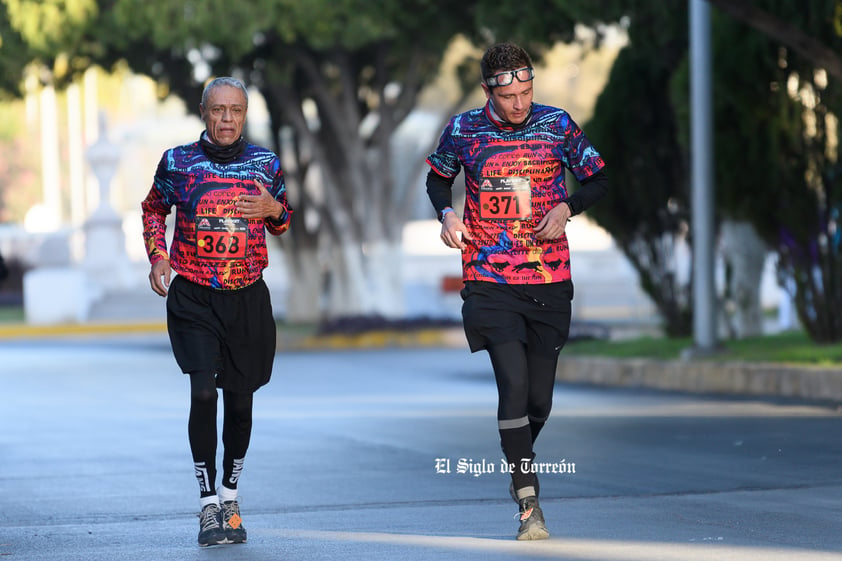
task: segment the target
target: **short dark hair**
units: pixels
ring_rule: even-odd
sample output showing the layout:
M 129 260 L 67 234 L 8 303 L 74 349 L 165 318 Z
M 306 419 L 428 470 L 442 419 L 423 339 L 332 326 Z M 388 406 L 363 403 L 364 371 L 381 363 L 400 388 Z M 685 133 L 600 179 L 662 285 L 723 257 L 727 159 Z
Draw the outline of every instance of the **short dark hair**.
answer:
M 236 78 L 228 76 L 214 78 L 214 79 L 208 82 L 203 91 L 201 99 L 201 107 L 206 109 L 206 105 L 211 91 L 217 87 L 224 86 L 229 86 L 241 90 L 245 98 L 247 108 L 248 104 L 248 92 L 242 81 Z
M 488 78 L 499 72 L 518 69 L 524 67 L 532 67 L 532 61 L 529 55 L 523 48 L 511 43 L 499 43 L 492 46 L 486 50 L 480 62 L 481 72 L 483 83 Z

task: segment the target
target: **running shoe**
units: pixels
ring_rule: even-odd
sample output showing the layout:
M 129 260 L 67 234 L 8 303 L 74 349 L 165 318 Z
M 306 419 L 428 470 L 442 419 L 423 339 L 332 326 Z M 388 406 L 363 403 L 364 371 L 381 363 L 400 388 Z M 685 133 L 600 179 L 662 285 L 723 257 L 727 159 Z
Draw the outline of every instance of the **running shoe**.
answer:
M 537 497 L 528 497 L 523 499 L 519 502 L 520 510 L 519 516 L 520 524 L 517 536 L 517 540 L 532 540 L 547 539 L 550 535 L 546 527 L 542 511 L 538 503 Z
M 199 515 L 199 522 L 200 528 L 198 536 L 198 544 L 202 547 L 227 543 L 226 534 L 222 526 L 222 522 L 221 511 L 218 505 L 213 503 L 205 506 Z
M 234 544 L 247 542 L 247 534 L 246 530 L 242 524 L 242 520 L 240 514 L 238 500 L 224 501 L 221 503 L 222 509 L 222 525 L 228 543 Z

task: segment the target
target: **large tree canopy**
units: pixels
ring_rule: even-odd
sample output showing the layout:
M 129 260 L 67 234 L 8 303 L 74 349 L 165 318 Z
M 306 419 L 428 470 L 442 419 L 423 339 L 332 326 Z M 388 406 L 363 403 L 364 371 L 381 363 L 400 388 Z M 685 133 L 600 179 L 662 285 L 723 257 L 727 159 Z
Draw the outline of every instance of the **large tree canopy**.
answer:
M 669 268 L 673 244 L 687 224 L 687 151 L 682 145 L 682 106 L 676 92 L 686 49 L 686 3 L 673 10 L 641 0 L 526 0 L 516 4 L 486 0 L 455 3 L 445 0 L 257 0 L 235 3 L 212 0 L 3 0 L 0 20 L 4 73 L 0 87 L 14 93 L 16 71 L 32 60 L 41 63 L 40 79 L 60 85 L 94 63 L 108 67 L 120 61 L 160 82 L 162 95 L 177 95 L 194 107 L 205 77 L 232 73 L 259 90 L 267 101 L 275 147 L 285 161 L 296 220 L 285 246 L 297 292 L 290 308 L 302 316 L 318 314 L 326 299 L 330 316 L 399 311 L 396 249 L 403 223 L 408 218 L 415 185 L 396 181 L 395 167 L 420 166 L 424 153 L 396 162 L 392 144 L 394 132 L 416 105 L 420 91 L 438 74 L 443 55 L 455 37 L 467 37 L 479 50 L 467 56 L 453 78 L 462 94 L 477 90 L 476 56 L 485 45 L 498 40 L 518 41 L 538 56 L 557 41 L 572 39 L 576 23 L 590 25 L 627 18 L 632 44 L 621 58 L 588 130 L 605 153 L 615 188 L 609 203 L 595 207 L 594 214 L 623 214 L 609 230 L 640 269 L 643 283 L 676 334 L 689 325 L 689 302 Z M 801 221 L 770 226 L 750 217 L 767 240 L 787 239 L 788 275 L 798 283 L 803 319 L 825 327 L 813 332 L 816 338 L 835 339 L 838 329 L 825 323 L 822 309 L 838 310 L 838 303 L 823 298 L 833 292 L 836 215 L 836 153 L 825 150 L 836 133 L 837 85 L 818 69 L 833 71 L 833 54 L 839 52 L 839 0 L 804 4 L 795 0 L 766 0 L 749 5 L 740 0 L 709 0 L 730 15 L 768 34 L 779 47 L 774 76 L 764 75 L 751 83 L 757 100 L 740 120 L 746 127 L 775 123 L 751 149 L 754 158 L 767 154 L 791 163 L 780 189 L 745 190 L 753 199 L 739 199 L 732 188 L 721 198 L 734 214 L 776 216 L 772 209 L 780 200 Z M 461 102 L 459 97 L 443 102 L 442 117 L 448 117 Z M 729 61 L 739 68 L 740 53 L 728 52 Z M 718 117 L 731 109 L 717 101 Z M 734 103 L 744 104 L 736 85 Z M 756 107 L 764 107 L 768 117 L 757 116 Z M 717 93 L 733 86 L 717 85 Z
M 300 317 L 317 314 L 326 299 L 328 315 L 393 314 L 401 309 L 397 248 L 415 198 L 416 183 L 397 183 L 394 165 L 422 170 L 424 153 L 415 154 L 410 161 L 396 162 L 392 144 L 393 133 L 417 104 L 419 92 L 437 76 L 444 53 L 455 37 L 464 36 L 480 48 L 500 39 L 521 42 L 540 59 L 540 53 L 557 41 L 571 39 L 576 22 L 594 20 L 588 1 L 531 2 L 534 8 L 491 1 L 451 2 L 447 0 L 253 0 L 245 3 L 216 0 L 53 0 L 45 2 L 4 0 L 10 22 L 30 46 L 31 57 L 53 72 L 42 78 L 59 82 L 92 64 L 108 66 L 125 60 L 133 71 L 153 77 L 162 85 L 162 94 L 176 94 L 194 107 L 205 78 L 211 75 L 235 74 L 260 91 L 268 105 L 275 147 L 285 163 L 295 221 L 284 243 L 296 292 L 289 311 Z M 475 53 L 465 59 L 455 78 L 463 95 L 476 90 L 479 81 Z M 459 97 L 443 103 L 442 116 L 449 116 L 460 103 Z
M 805 59 L 811 61 L 815 66 L 823 68 L 837 79 L 842 80 L 842 57 L 832 45 L 833 40 L 828 41 L 828 33 L 816 35 L 802 27 L 803 22 L 800 18 L 795 20 L 790 19 L 787 13 L 792 6 L 786 7 L 787 2 L 767 6 L 747 0 L 707 0 L 713 5 L 732 18 L 753 28 L 777 43 L 790 49 Z M 842 1 L 832 0 L 832 5 L 827 3 L 815 13 L 819 21 L 809 22 L 813 25 L 818 24 L 836 36 L 842 36 Z M 794 3 L 795 8 L 800 7 L 802 3 Z
M 715 85 L 714 89 L 716 185 L 720 215 L 749 221 L 777 255 L 780 278 L 785 286 L 794 287 L 795 304 L 802 324 L 816 342 L 836 342 L 842 339 L 842 278 L 842 252 L 838 241 L 839 209 L 842 204 L 842 181 L 839 176 L 838 116 L 842 108 L 842 82 L 838 54 L 842 46 L 839 30 L 840 3 L 836 0 L 826 0 L 807 3 L 766 0 L 749 5 L 736 1 L 722 7 L 726 17 L 715 18 L 714 35 Z M 748 15 L 735 21 L 729 17 L 742 14 Z
M 735 21 L 733 9 L 712 14 L 715 193 L 717 219 L 747 220 L 777 254 L 782 281 L 794 283 L 799 319 L 816 342 L 842 340 L 840 270 L 839 209 L 842 204 L 838 145 L 839 81 L 822 66 L 828 60 L 815 45 L 825 45 L 838 53 L 842 43 L 834 22 L 838 3 L 834 0 L 805 4 L 796 1 L 768 0 L 756 2 Z M 687 286 L 675 285 L 674 247 L 687 227 L 687 184 L 689 88 L 686 42 L 676 39 L 686 37 L 687 21 L 683 13 L 674 18 L 647 10 L 639 2 L 629 19 L 630 46 L 618 56 L 610 80 L 598 102 L 593 121 L 586 126 L 611 165 L 612 177 L 622 177 L 622 185 L 613 190 L 611 203 L 597 206 L 591 214 L 612 234 L 640 272 L 643 285 L 661 310 L 669 333 L 680 334 L 688 330 Z M 811 37 L 810 47 L 789 48 L 787 44 L 804 35 Z M 723 0 L 712 4 L 745 7 L 743 2 Z M 762 22 L 787 22 L 772 28 Z
M 608 83 L 598 99 L 592 120 L 584 126 L 588 135 L 604 156 L 613 187 L 611 196 L 589 211 L 589 215 L 609 231 L 640 275 L 642 288 L 652 299 L 661 315 L 666 333 L 677 336 L 689 334 L 691 326 L 691 303 L 685 275 L 676 270 L 678 245 L 687 228 L 688 202 L 688 186 L 687 157 L 679 142 L 679 126 L 670 98 L 670 81 L 685 57 L 687 48 L 686 31 L 687 14 L 686 9 L 664 10 L 654 5 L 650 8 L 638 7 L 629 26 L 629 46 L 620 52 L 611 72 Z

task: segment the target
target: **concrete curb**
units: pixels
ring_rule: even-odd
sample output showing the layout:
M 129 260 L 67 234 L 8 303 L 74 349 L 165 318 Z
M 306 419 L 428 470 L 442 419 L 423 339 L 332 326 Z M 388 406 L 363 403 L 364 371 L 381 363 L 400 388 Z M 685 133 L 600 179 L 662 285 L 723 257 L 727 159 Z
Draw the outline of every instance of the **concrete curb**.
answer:
M 614 359 L 590 357 L 564 357 L 563 352 L 557 372 L 557 379 L 564 382 L 625 387 L 644 387 L 662 390 L 698 393 L 731 394 L 791 398 L 824 401 L 842 402 L 842 369 L 834 368 L 784 365 L 785 364 L 679 360 L 673 361 L 663 361 L 644 359 Z
M 396 347 L 428 347 L 465 345 L 463 331 L 433 328 L 403 332 L 386 330 L 378 331 L 369 331 L 357 334 L 311 335 L 291 335 L 281 330 L 278 334 L 278 350 L 303 350 Z M 20 323 L 0 324 L 0 340 L 69 336 L 167 333 L 166 321 L 125 323 L 111 322 L 76 324 L 33 325 Z
M 56 337 L 86 335 L 110 335 L 144 333 L 166 333 L 166 322 L 125 323 L 112 323 L 104 322 L 102 323 L 40 325 L 18 324 L 0 324 L 0 339 L 18 339 L 48 337 Z
M 343 334 L 307 336 L 297 340 L 279 334 L 278 350 L 309 350 L 367 348 L 400 347 L 451 347 L 466 346 L 463 332 L 460 330 L 427 329 L 403 332 L 386 330 L 378 331 L 370 331 L 358 334 Z

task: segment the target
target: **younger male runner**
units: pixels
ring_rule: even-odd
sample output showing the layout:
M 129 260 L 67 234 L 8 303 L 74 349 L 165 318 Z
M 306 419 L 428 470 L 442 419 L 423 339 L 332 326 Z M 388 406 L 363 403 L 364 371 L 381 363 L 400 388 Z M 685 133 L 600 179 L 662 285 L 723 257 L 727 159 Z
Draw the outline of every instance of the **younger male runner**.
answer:
M 464 328 L 471 351 L 487 350 L 498 386 L 498 426 L 502 448 L 508 463 L 514 465 L 510 491 L 520 508 L 519 540 L 546 539 L 549 535 L 538 500 L 540 482 L 531 470 L 534 443 L 550 413 L 558 354 L 568 338 L 573 292 L 566 224 L 571 216 L 581 213 L 608 193 L 603 160 L 568 113 L 561 109 L 532 102 L 534 71 L 529 55 L 519 46 L 506 43 L 492 46 L 484 54 L 480 65 L 483 89 L 488 100 L 485 106 L 454 116 L 443 131 L 436 151 L 426 159 L 431 168 L 427 178 L 427 192 L 442 224 L 441 239 L 448 246 L 462 251 L 464 289 L 461 293 Z M 462 220 L 452 207 L 452 184 L 459 171 L 464 169 L 467 194 Z M 565 183 L 565 170 L 570 170 L 582 187 L 571 195 Z

